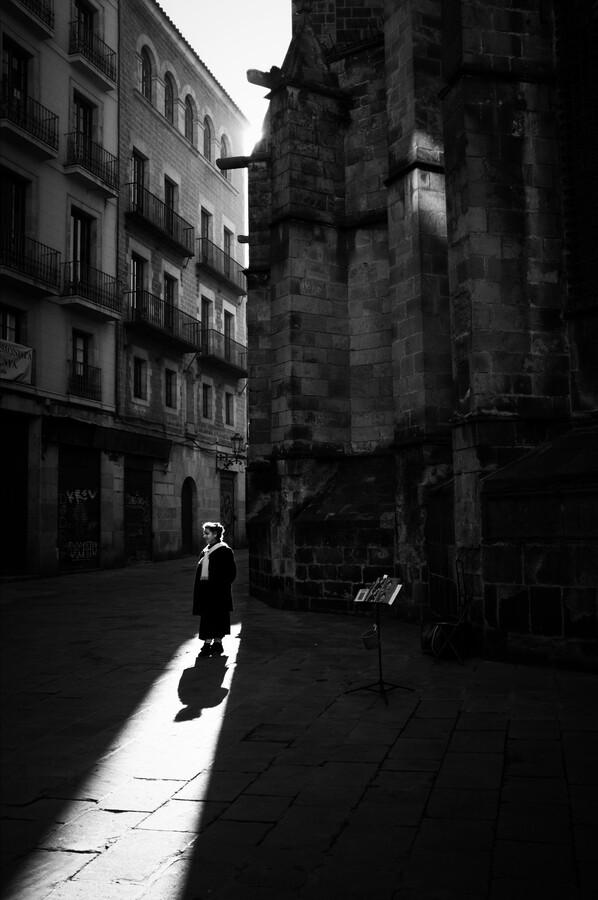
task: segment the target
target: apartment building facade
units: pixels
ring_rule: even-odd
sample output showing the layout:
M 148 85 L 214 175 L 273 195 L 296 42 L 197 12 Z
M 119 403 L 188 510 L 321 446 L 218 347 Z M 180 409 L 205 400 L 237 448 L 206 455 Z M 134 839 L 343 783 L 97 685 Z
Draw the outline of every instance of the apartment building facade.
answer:
M 106 0 L 57 4 L 49 0 L 8 0 L 2 14 L 1 173 L 0 425 L 3 435 L 0 465 L 3 498 L 1 570 L 3 575 L 44 574 L 167 558 L 199 549 L 201 519 L 226 514 L 233 539 L 243 542 L 244 489 L 241 468 L 231 455 L 231 436 L 242 446 L 245 438 L 243 277 L 236 238 L 243 228 L 243 182 L 231 183 L 214 163 L 240 140 L 244 117 L 154 1 L 138 4 Z M 143 46 L 128 43 L 133 12 L 147 21 Z M 213 217 L 217 231 L 206 230 L 208 243 L 200 244 L 202 209 Z M 204 142 L 204 118 L 212 125 L 212 140 Z M 152 54 L 148 81 L 147 54 Z
M 222 519 L 229 541 L 238 544 L 244 542 L 244 469 L 230 455 L 232 437 L 244 444 L 246 432 L 245 281 L 242 246 L 237 240 L 244 230 L 245 196 L 243 173 L 220 171 L 215 161 L 240 151 L 245 118 L 154 1 L 121 0 L 121 42 L 122 66 L 120 152 L 124 184 L 121 193 L 119 279 L 126 287 L 119 350 L 118 393 L 122 425 L 146 447 L 142 454 L 124 453 L 121 464 L 124 487 L 126 559 L 146 558 L 152 541 L 159 557 L 198 549 L 202 519 Z M 170 443 L 168 465 L 150 464 L 156 443 L 167 435 Z M 152 516 L 144 514 L 151 500 Z

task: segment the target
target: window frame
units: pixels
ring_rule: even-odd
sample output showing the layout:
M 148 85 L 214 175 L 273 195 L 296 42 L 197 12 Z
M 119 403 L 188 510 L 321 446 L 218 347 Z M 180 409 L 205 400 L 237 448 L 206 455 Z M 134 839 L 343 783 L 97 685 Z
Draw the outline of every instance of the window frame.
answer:
M 133 356 L 133 399 L 140 401 L 147 402 L 147 381 L 148 367 L 146 358 L 137 356 Z
M 148 49 L 144 46 L 141 50 L 140 54 L 141 62 L 141 79 L 140 90 L 142 94 L 150 103 L 153 102 L 153 63 Z
M 164 77 L 164 115 L 168 122 L 175 126 L 175 89 L 174 80 L 171 74 L 167 72 Z
M 2 305 L 0 308 L 0 339 L 15 344 L 22 344 L 24 337 L 23 333 L 24 329 L 24 321 L 25 315 L 23 311 Z
M 234 395 L 229 391 L 225 391 L 224 398 L 224 417 L 225 425 L 234 427 L 235 422 L 234 421 L 235 417 L 234 412 Z
M 212 124 L 208 116 L 205 116 L 203 122 L 204 131 L 203 138 L 203 155 L 206 160 L 211 163 L 213 161 L 212 157 L 213 153 L 212 149 L 213 137 L 213 131 Z
M 211 384 L 202 383 L 202 418 L 208 420 L 212 420 L 212 393 L 213 389 Z
M 185 138 L 195 147 L 195 114 L 194 105 L 191 96 L 187 95 L 185 99 L 184 133 Z
M 177 374 L 175 369 L 165 368 L 165 375 L 164 386 L 165 390 L 164 397 L 164 403 L 166 408 L 174 410 L 178 409 L 177 400 Z

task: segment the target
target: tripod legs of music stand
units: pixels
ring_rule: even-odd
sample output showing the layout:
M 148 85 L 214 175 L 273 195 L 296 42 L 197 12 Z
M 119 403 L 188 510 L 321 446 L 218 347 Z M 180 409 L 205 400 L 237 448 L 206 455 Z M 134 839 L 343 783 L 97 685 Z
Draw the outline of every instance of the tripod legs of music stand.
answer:
M 382 646 L 380 622 L 380 608 L 378 604 L 376 607 L 377 619 L 378 647 L 379 680 L 376 682 L 347 690 L 345 693 L 350 693 L 362 690 L 368 690 L 377 691 L 382 695 L 386 705 L 388 705 L 387 693 L 396 688 L 412 692 L 415 690 L 409 687 L 384 681 L 382 669 Z

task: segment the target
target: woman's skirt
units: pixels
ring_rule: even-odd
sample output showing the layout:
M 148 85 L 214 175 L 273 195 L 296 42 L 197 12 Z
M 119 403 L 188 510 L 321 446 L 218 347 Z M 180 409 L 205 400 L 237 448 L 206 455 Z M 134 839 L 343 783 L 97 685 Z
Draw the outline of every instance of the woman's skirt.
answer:
M 227 634 L 230 634 L 231 629 L 230 624 L 230 614 L 229 610 L 205 605 L 200 616 L 199 633 L 199 639 L 204 640 L 214 638 L 220 638 Z

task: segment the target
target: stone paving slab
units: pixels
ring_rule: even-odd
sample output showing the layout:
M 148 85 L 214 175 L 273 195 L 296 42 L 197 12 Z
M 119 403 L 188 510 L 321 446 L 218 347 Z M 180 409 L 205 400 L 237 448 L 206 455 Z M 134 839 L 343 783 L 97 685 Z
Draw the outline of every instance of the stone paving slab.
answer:
M 420 652 L 418 628 L 384 616 L 384 697 L 378 689 L 377 654 L 364 650 L 360 637 L 370 621 L 360 616 L 306 613 L 271 609 L 247 597 L 246 554 L 240 553 L 232 636 L 225 640 L 225 657 L 197 661 L 196 621 L 189 615 L 194 559 L 2 585 L 2 896 L 8 900 L 431 900 L 595 900 L 597 878 L 598 814 L 598 678 L 588 673 L 473 659 L 435 662 Z

